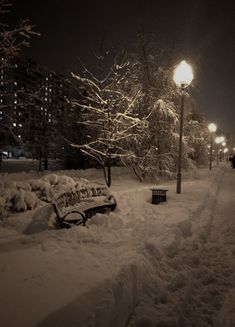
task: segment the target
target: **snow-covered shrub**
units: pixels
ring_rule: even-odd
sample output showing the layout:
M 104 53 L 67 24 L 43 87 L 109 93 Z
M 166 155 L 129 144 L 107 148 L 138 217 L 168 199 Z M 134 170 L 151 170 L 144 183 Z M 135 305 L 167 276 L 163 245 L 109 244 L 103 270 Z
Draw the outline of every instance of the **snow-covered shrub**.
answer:
M 5 205 L 6 201 L 4 197 L 0 196 L 0 219 L 1 219 L 7 216 L 7 212 L 5 208 Z
M 15 184 L 17 189 L 22 189 L 26 191 L 31 191 L 31 185 L 29 183 L 21 181 L 17 181 Z
M 14 201 L 13 209 L 18 212 L 22 211 L 26 211 L 27 210 L 27 206 L 25 202 L 24 197 L 25 191 L 22 189 L 20 189 L 18 193 L 16 195 Z
M 59 176 L 55 174 L 48 174 L 50 175 L 46 175 L 41 178 L 41 180 L 45 181 L 46 182 L 52 184 L 50 185 L 54 185 L 58 184 L 58 182 Z
M 10 212 L 19 212 L 33 209 L 43 204 L 43 202 L 50 202 L 55 194 L 71 191 L 74 192 L 82 192 L 81 197 L 90 197 L 96 195 L 102 195 L 106 192 L 106 188 L 103 188 L 100 184 L 91 183 L 86 179 L 76 177 L 72 178 L 68 176 L 64 175 L 49 174 L 39 179 L 32 179 L 24 181 L 14 181 L 13 178 L 8 176 L 0 181 L 0 218 L 8 217 Z
M 46 181 L 45 181 L 41 179 L 37 180 L 30 180 L 30 184 L 32 188 L 32 191 L 34 191 L 39 199 L 46 201 L 50 201 L 50 194 L 51 184 Z
M 38 200 L 36 194 L 28 191 L 25 191 L 24 198 L 26 205 L 27 205 L 27 209 L 31 210 L 35 208 L 37 204 Z

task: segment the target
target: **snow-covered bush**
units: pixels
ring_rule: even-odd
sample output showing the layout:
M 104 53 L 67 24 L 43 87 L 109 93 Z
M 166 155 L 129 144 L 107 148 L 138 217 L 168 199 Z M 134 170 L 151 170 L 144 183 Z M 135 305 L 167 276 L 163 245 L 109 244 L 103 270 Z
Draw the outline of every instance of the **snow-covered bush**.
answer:
M 34 191 L 39 199 L 43 200 L 44 201 L 49 201 L 50 199 L 50 195 L 49 193 L 52 186 L 51 185 L 51 184 L 44 180 L 40 179 L 38 180 L 30 180 L 30 184 L 32 188 L 32 191 Z
M 56 185 L 58 182 L 59 176 L 55 174 L 48 174 L 50 175 L 46 175 L 41 178 L 41 180 L 46 181 L 46 182 L 51 184 L 52 185 Z
M 51 202 L 54 195 L 60 193 L 64 192 L 71 191 L 75 192 L 81 190 L 86 190 L 86 196 L 92 196 L 102 188 L 102 192 L 104 192 L 102 186 L 92 183 L 87 180 L 83 178 L 74 178 L 64 175 L 48 174 L 39 179 L 32 179 L 24 181 L 15 181 L 8 176 L 2 179 L 0 183 L 0 218 L 2 219 L 8 216 L 10 212 L 19 212 L 33 209 L 40 205 L 44 202 Z
M 6 201 L 4 197 L 0 196 L 0 217 L 3 218 L 7 216 L 7 212 L 5 208 L 5 205 Z

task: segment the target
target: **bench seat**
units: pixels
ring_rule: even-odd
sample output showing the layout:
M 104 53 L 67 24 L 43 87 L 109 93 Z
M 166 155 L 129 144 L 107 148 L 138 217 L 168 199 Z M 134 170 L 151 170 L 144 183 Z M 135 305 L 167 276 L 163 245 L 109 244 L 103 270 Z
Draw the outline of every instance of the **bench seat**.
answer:
M 104 213 L 115 209 L 117 204 L 115 198 L 111 195 L 107 195 L 108 193 L 107 189 L 103 186 L 104 190 L 100 190 L 100 186 L 97 191 L 90 192 L 83 189 L 79 191 L 79 194 L 75 194 L 74 192 L 65 192 L 54 198 L 52 202 L 57 218 L 58 222 L 60 226 L 68 228 L 75 224 L 76 225 L 85 225 L 87 219 L 90 218 L 97 213 Z

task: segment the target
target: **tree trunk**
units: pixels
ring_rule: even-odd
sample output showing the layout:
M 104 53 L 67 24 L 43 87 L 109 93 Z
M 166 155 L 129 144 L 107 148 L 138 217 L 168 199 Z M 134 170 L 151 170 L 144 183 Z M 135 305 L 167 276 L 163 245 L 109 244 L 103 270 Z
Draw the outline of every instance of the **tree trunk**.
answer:
M 44 170 L 48 170 L 48 150 L 46 145 L 44 148 Z
M 38 170 L 41 171 L 42 169 L 42 151 L 40 148 L 39 153 L 39 166 Z
M 103 166 L 103 169 L 105 181 L 108 187 L 110 187 L 112 182 L 112 177 L 111 166 L 111 162 L 110 158 L 107 158 L 107 162 L 106 165 Z

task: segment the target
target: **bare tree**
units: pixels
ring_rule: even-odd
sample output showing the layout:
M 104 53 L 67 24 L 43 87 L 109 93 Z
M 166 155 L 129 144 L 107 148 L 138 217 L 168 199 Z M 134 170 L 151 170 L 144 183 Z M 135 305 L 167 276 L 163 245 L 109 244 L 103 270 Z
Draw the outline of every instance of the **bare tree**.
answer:
M 137 137 L 145 124 L 138 116 L 136 109 L 138 107 L 141 96 L 141 91 L 137 88 L 130 87 L 129 80 L 130 68 L 129 70 L 130 62 L 123 57 L 114 60 L 108 71 L 104 73 L 103 65 L 105 58 L 101 52 L 96 58 L 99 64 L 99 70 L 97 76 L 83 65 L 83 74 L 78 75 L 72 74 L 73 77 L 79 82 L 81 87 L 83 87 L 85 96 L 83 102 L 74 100 L 73 105 L 81 110 L 81 119 L 78 123 L 85 127 L 88 132 L 85 144 L 71 144 L 75 147 L 81 149 L 82 152 L 96 160 L 103 168 L 106 183 L 109 187 L 111 184 L 111 168 L 113 160 L 119 160 L 123 161 L 128 158 L 134 156 L 133 150 L 126 147 L 127 142 Z

